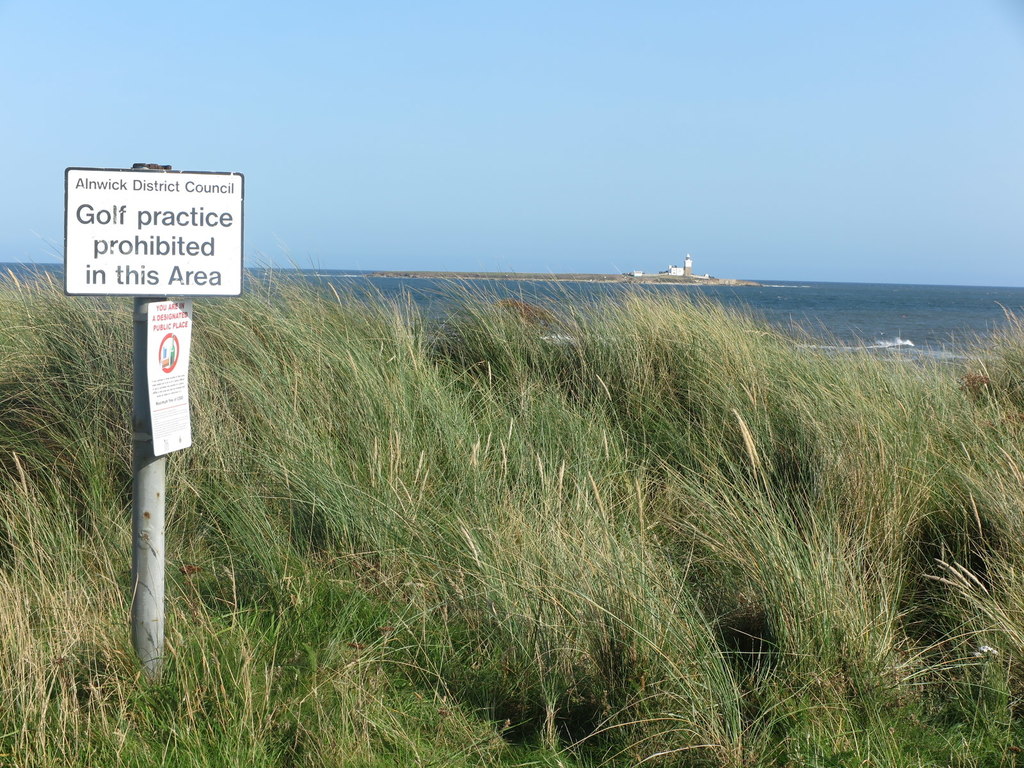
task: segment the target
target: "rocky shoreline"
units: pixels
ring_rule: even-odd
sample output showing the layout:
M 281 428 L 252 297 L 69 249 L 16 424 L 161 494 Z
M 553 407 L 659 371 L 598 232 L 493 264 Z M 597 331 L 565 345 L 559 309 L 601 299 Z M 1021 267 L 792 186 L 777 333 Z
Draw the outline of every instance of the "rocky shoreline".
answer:
M 658 274 L 635 276 L 624 274 L 546 273 L 488 272 L 413 271 L 377 271 L 370 274 L 371 277 L 399 278 L 415 279 L 420 278 L 457 281 L 464 280 L 498 280 L 560 282 L 587 282 L 688 285 L 743 286 L 757 286 L 761 284 L 754 281 L 739 279 Z

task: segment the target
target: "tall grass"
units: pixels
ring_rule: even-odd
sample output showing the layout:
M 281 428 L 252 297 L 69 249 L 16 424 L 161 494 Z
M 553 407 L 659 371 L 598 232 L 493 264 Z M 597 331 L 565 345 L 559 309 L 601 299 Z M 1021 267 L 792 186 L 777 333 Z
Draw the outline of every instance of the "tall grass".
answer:
M 1020 443 L 1024 420 L 1017 372 L 1024 336 L 1017 326 L 965 367 L 901 363 L 861 354 L 826 356 L 718 305 L 638 296 L 593 307 L 537 307 L 466 294 L 443 322 L 423 317 L 412 303 L 359 300 L 285 282 L 259 285 L 243 299 L 197 301 L 192 383 L 194 447 L 169 458 L 168 665 L 160 683 L 144 682 L 128 645 L 130 315 L 127 301 L 66 298 L 52 283 L 11 281 L 0 292 L 0 759 L 19 765 L 710 765 L 1013 765 L 1019 746 L 1024 637 Z

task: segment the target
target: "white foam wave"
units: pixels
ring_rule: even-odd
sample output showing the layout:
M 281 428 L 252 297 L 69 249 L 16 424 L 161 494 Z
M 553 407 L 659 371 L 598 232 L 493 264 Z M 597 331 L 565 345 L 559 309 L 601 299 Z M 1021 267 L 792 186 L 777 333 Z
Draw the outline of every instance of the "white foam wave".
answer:
M 816 349 L 828 351 L 839 351 L 848 352 L 862 350 L 885 349 L 894 349 L 902 347 L 917 347 L 912 341 L 896 337 L 895 339 L 889 340 L 879 340 L 872 344 L 851 345 L 847 346 L 831 345 L 799 345 L 803 348 Z
M 577 343 L 577 340 L 573 337 L 562 334 L 549 334 L 541 337 L 542 340 L 557 345 L 572 345 Z
M 885 349 L 903 347 L 913 347 L 916 345 L 911 341 L 897 337 L 892 340 L 880 340 L 873 344 L 864 346 L 865 349 Z

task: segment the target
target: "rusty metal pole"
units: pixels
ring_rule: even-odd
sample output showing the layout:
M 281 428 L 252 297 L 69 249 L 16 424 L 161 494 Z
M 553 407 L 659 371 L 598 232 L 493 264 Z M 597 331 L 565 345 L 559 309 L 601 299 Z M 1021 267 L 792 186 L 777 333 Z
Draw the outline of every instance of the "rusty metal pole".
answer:
M 157 680 L 162 670 L 164 653 L 165 515 L 165 456 L 154 456 L 148 385 L 148 341 L 147 312 L 149 303 L 166 299 L 135 297 L 133 312 L 133 362 L 132 465 L 133 477 L 132 500 L 132 577 L 131 631 L 133 645 L 147 679 Z

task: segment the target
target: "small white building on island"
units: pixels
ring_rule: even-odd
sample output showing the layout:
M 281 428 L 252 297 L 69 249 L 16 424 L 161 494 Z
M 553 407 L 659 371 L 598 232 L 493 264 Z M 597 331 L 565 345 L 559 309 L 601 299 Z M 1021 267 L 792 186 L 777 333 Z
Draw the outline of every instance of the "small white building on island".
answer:
M 683 267 L 673 265 L 669 265 L 667 272 L 670 276 L 692 276 L 692 266 L 693 262 L 690 254 L 687 254 L 685 258 Z
M 668 265 L 667 269 L 657 273 L 659 275 L 663 275 L 685 277 L 696 279 L 704 279 L 708 280 L 712 279 L 710 274 L 696 275 L 693 272 L 693 259 L 690 254 L 686 254 L 682 267 L 675 265 Z M 641 270 L 632 270 L 623 274 L 630 277 L 641 277 L 649 275 L 654 275 L 655 273 L 647 273 Z

